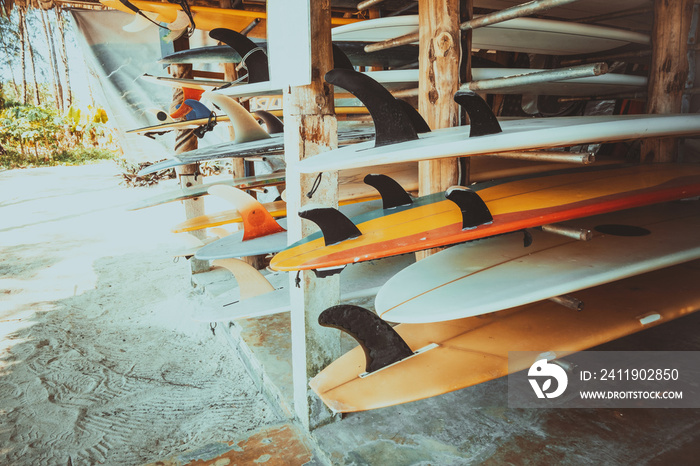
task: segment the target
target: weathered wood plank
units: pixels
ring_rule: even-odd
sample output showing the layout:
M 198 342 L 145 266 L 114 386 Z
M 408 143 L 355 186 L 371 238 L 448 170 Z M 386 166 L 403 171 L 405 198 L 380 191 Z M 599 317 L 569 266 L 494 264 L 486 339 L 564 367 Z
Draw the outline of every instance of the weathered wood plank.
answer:
M 459 71 L 461 51 L 461 35 L 459 27 L 459 0 L 419 0 L 419 87 L 418 110 L 432 130 L 459 125 L 459 108 L 452 98 L 459 87 Z M 444 190 L 458 183 L 459 170 L 457 158 L 419 162 L 419 192 L 421 196 Z M 427 252 L 416 255 L 420 258 L 431 253 Z
M 654 0 L 654 20 L 652 34 L 652 60 L 648 88 L 647 113 L 661 114 L 680 113 L 683 91 L 688 74 L 687 43 L 694 0 Z M 661 162 L 671 162 L 677 159 L 678 151 L 678 140 L 674 138 L 661 138 L 659 139 L 644 139 L 641 148 L 641 159 L 642 163 Z
M 302 207 L 312 204 L 338 207 L 338 172 L 324 172 L 318 182 L 316 175 L 300 175 L 294 171 L 295 164 L 300 160 L 337 147 L 337 123 L 334 113 L 333 87 L 325 82 L 323 76 L 333 67 L 330 28 L 330 0 L 310 0 L 311 18 L 311 85 L 292 87 L 285 90 L 283 110 L 285 126 L 285 156 L 287 163 L 287 197 L 289 241 L 293 242 L 317 230 L 314 224 L 307 220 L 301 220 L 297 213 Z M 340 355 L 340 332 L 318 326 L 318 316 L 323 310 L 339 302 L 339 275 L 321 279 L 316 277 L 312 271 L 300 273 L 300 288 L 295 287 L 293 274 L 290 280 L 294 399 L 295 413 L 310 430 L 333 420 L 330 412 L 308 386 L 309 380 Z M 289 29 L 287 36 L 295 32 Z

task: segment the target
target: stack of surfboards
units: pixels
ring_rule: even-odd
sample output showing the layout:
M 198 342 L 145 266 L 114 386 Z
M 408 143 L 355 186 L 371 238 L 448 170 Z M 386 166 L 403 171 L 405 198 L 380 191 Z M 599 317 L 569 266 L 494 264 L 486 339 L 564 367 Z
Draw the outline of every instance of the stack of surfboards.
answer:
M 418 198 L 406 194 L 415 188 L 415 173 L 392 183 L 376 176 L 362 194 L 342 198 L 367 201 L 336 209 L 314 208 L 299 214 L 319 224 L 321 231 L 287 247 L 283 204 L 263 205 L 236 189 L 284 182 L 282 176 L 241 180 L 207 190 L 234 203 L 235 211 L 193 219 L 176 227 L 178 232 L 240 221 L 244 229 L 195 251 L 195 257 L 215 260 L 233 273 L 240 286 L 221 297 L 211 312 L 198 315 L 197 320 L 216 321 L 259 316 L 289 310 L 288 272 L 304 270 L 341 274 L 344 298 L 375 296 L 375 313 L 345 303 L 321 314 L 320 324 L 344 329 L 362 344 L 333 363 L 311 381 L 311 387 L 336 413 L 387 407 L 456 390 L 527 368 L 537 359 L 562 357 L 679 317 L 700 308 L 696 284 L 700 276 L 700 200 L 700 165 L 658 164 L 562 171 L 483 183 Z M 343 134 L 344 147 L 299 162 L 295 169 L 305 174 L 344 169 L 366 174 L 381 165 L 384 176 L 402 173 L 407 163 L 444 157 L 469 156 L 641 138 L 700 134 L 700 115 L 644 115 L 577 117 L 497 121 L 473 93 L 460 93 L 455 99 L 470 113 L 470 126 L 431 131 L 379 84 L 416 87 L 417 70 L 392 70 L 368 75 L 345 69 L 329 72 L 326 81 L 359 97 L 375 121 L 375 130 Z M 536 19 L 517 19 L 474 30 L 474 48 L 553 55 L 591 54 L 631 44 L 648 45 L 647 35 L 604 27 Z M 283 136 L 265 133 L 253 117 L 226 96 L 272 94 L 282 90 L 264 87 L 231 86 L 208 95 L 227 115 L 237 134 L 233 142 L 188 153 L 152 167 L 145 172 L 222 157 L 258 155 L 284 151 Z M 556 80 L 546 83 L 497 88 L 488 92 L 579 95 L 618 93 L 644 88 L 645 77 L 607 74 L 593 78 Z M 417 17 L 402 16 L 357 22 L 336 20 L 332 38 L 338 43 L 370 43 L 418 31 Z M 234 257 L 277 252 L 269 265 L 275 272 L 264 277 Z M 229 27 L 234 18 L 192 7 L 197 24 L 206 28 Z M 157 21 L 176 22 L 177 16 L 172 5 L 135 1 L 136 7 L 153 12 Z M 240 51 L 207 49 L 171 60 L 240 59 Z M 474 68 L 475 81 L 539 71 L 521 69 Z M 192 88 L 221 86 L 222 82 L 155 79 L 158 83 Z M 409 252 L 447 245 L 447 249 L 415 264 Z M 205 194 L 200 189 L 146 201 L 147 205 Z M 531 351 L 534 356 L 508 363 L 508 351 Z M 576 11 L 564 10 L 561 17 L 576 17 Z M 416 53 L 414 46 L 401 53 Z

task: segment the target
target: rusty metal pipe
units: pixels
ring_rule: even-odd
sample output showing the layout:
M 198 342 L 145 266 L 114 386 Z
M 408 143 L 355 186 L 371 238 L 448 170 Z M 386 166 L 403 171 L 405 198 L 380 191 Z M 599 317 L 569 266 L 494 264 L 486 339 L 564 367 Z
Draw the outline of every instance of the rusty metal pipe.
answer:
M 588 152 L 575 153 L 559 151 L 512 151 L 510 152 L 501 152 L 484 155 L 487 156 L 493 156 L 501 158 L 505 158 L 521 160 L 544 162 L 569 163 L 582 164 L 586 165 L 595 162 L 595 154 Z
M 357 4 L 357 10 L 360 11 L 367 9 L 385 1 L 386 0 L 366 0 Z
M 464 84 L 460 86 L 460 91 L 486 91 L 499 88 L 549 82 L 568 79 L 597 76 L 605 74 L 609 71 L 607 64 L 602 62 L 593 64 L 550 70 L 536 72 L 470 82 Z
M 579 0 L 534 0 L 529 2 L 478 17 L 460 24 L 460 29 L 464 31 L 478 28 L 520 17 L 526 16 L 558 6 L 571 3 Z M 419 33 L 406 34 L 406 35 L 384 41 L 370 44 L 365 47 L 365 52 L 372 52 L 400 46 L 410 44 L 419 40 Z

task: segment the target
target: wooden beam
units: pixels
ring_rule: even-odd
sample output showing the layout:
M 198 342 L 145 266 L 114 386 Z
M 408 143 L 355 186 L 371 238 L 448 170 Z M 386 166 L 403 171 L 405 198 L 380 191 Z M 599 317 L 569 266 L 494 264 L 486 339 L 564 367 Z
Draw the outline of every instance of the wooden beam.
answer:
M 419 83 L 418 110 L 432 130 L 459 125 L 459 108 L 452 98 L 459 88 L 459 69 L 461 50 L 460 44 L 461 40 L 459 25 L 459 0 L 419 0 Z M 459 170 L 457 158 L 419 162 L 419 195 L 424 195 L 445 190 L 449 187 L 458 183 Z M 418 258 L 431 254 L 417 254 Z
M 180 154 L 197 148 L 198 142 L 193 129 L 176 130 L 175 154 Z M 201 176 L 196 176 L 199 167 L 195 164 L 176 167 L 176 171 L 182 188 L 189 188 L 203 183 Z M 196 198 L 183 201 L 186 219 L 190 219 L 204 214 L 204 204 L 202 198 Z M 178 78 L 192 78 L 192 65 L 179 64 L 169 66 L 171 76 Z M 208 261 L 201 261 L 193 257 L 189 260 L 192 274 L 210 270 L 210 265 Z M 184 104 L 184 97 L 182 89 L 173 89 L 173 98 L 170 109 L 171 114 L 179 104 Z M 175 51 L 181 51 L 189 48 L 189 41 L 185 36 L 174 41 Z M 203 241 L 206 237 L 206 230 L 198 230 L 188 233 Z
M 324 172 L 314 191 L 317 175 L 298 174 L 294 165 L 306 158 L 337 147 L 337 123 L 334 113 L 333 86 L 327 84 L 322 77 L 333 68 L 330 27 L 331 8 L 329 0 L 310 0 L 311 85 L 290 87 L 285 90 L 283 112 L 285 127 L 285 156 L 287 164 L 287 198 L 289 243 L 294 242 L 317 230 L 316 226 L 308 220 L 302 220 L 298 215 L 299 210 L 310 203 L 338 207 L 338 172 Z M 318 326 L 318 316 L 323 310 L 339 302 L 339 275 L 320 279 L 310 271 L 300 273 L 300 288 L 295 287 L 295 274 L 291 274 L 290 283 L 293 367 L 294 407 L 297 416 L 307 428 L 311 429 L 329 422 L 333 419 L 332 414 L 308 386 L 309 380 L 341 355 L 339 331 Z M 290 30 L 286 31 L 286 37 L 307 32 Z M 305 0 L 293 0 L 301 4 Z
M 654 0 L 654 18 L 652 34 L 652 59 L 648 89 L 647 113 L 658 114 L 680 113 L 683 91 L 688 76 L 687 45 L 694 0 L 680 0 L 674 1 Z M 678 140 L 674 138 L 644 139 L 641 148 L 641 159 L 642 163 L 663 162 L 671 162 L 677 159 L 678 151 Z

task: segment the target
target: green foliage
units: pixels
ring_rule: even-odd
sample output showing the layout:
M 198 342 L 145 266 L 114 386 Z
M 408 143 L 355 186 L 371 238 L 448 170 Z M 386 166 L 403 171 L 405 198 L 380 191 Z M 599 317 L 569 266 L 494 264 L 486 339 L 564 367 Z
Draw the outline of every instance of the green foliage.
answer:
M 4 102 L 0 114 L 0 165 L 7 167 L 21 167 L 31 165 L 79 164 L 86 161 L 111 157 L 112 150 L 108 150 L 111 142 L 111 136 L 105 124 L 108 119 L 104 109 L 89 107 L 84 110 L 72 106 L 65 115 L 60 115 L 56 109 Z

